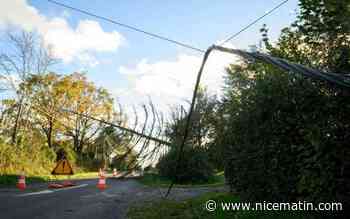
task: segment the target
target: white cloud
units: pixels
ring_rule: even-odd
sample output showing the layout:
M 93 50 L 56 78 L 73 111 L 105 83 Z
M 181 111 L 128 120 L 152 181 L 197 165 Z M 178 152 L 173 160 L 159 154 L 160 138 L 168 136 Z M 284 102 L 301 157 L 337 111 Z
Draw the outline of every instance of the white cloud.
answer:
M 8 23 L 19 26 L 26 30 L 31 30 L 37 26 L 41 26 L 45 24 L 46 20 L 45 16 L 40 15 L 38 11 L 35 8 L 28 5 L 25 0 L 14 0 L 10 1 L 3 1 L 1 5 L 0 12 L 0 24 L 4 25 Z
M 153 101 L 158 105 L 166 106 L 167 105 L 183 103 L 183 100 L 190 100 L 192 95 L 197 74 L 203 57 L 193 55 L 179 54 L 175 60 L 161 60 L 154 62 L 150 62 L 146 59 L 142 59 L 139 63 L 134 66 L 126 67 L 122 65 L 119 69 L 120 73 L 125 74 L 129 78 L 130 86 L 125 92 L 119 93 L 123 99 L 136 101 L 140 99 L 144 100 L 143 96 L 151 96 Z M 225 74 L 225 68 L 231 63 L 237 62 L 238 60 L 237 56 L 216 51 L 213 51 L 209 57 L 202 76 L 202 85 L 206 86 L 211 93 L 220 94 L 223 83 L 223 77 Z
M 77 57 L 79 61 L 83 66 L 87 66 L 92 68 L 98 65 L 99 64 L 100 64 L 98 60 L 93 56 L 87 53 L 82 53 L 77 56 Z
M 64 62 L 71 62 L 73 59 L 78 58 L 79 54 L 93 51 L 100 52 L 109 52 L 116 51 L 120 46 L 123 41 L 123 37 L 117 31 L 107 32 L 104 31 L 98 22 L 89 20 L 85 20 L 79 21 L 76 28 L 71 27 L 65 18 L 67 16 L 59 17 L 49 18 L 40 13 L 37 9 L 27 4 L 26 0 L 12 0 L 3 2 L 0 8 L 0 26 L 8 25 L 8 24 L 20 27 L 27 31 L 31 30 L 35 30 L 42 35 L 46 43 L 52 46 L 54 54 L 57 58 L 63 59 Z
M 18 89 L 21 80 L 19 79 L 18 75 L 13 74 L 9 75 L 4 74 L 0 75 L 0 92 L 2 89 L 8 91 L 13 91 L 17 89 Z

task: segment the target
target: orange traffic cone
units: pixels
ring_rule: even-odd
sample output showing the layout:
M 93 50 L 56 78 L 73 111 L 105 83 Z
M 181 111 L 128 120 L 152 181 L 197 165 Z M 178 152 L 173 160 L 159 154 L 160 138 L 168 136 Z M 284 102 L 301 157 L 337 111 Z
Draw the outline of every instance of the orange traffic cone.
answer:
M 106 189 L 106 180 L 104 175 L 100 175 L 99 182 L 98 180 L 97 188 L 102 189 L 100 190 Z
M 115 167 L 113 170 L 113 176 L 116 177 L 117 175 L 117 171 Z
M 24 169 L 19 177 L 18 181 L 17 186 L 18 189 L 23 190 L 26 188 L 25 178 Z

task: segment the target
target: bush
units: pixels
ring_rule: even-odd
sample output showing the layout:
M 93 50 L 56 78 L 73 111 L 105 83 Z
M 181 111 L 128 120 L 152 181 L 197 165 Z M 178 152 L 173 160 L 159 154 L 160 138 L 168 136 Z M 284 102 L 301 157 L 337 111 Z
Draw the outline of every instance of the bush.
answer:
M 208 182 L 211 177 L 213 177 L 213 169 L 209 162 L 208 153 L 204 149 L 198 148 L 186 148 L 184 151 L 181 163 L 179 165 L 176 177 L 176 163 L 178 159 L 178 150 L 172 148 L 165 156 L 161 157 L 157 165 L 160 175 L 171 179 L 175 179 L 175 183 L 197 183 Z
M 27 140 L 23 140 L 22 143 L 16 146 L 10 144 L 6 142 L 0 138 L 0 175 L 15 175 L 20 174 L 23 168 L 26 174 L 31 176 L 36 175 L 45 175 L 49 174 L 51 170 L 54 166 L 55 153 L 53 150 L 39 144 L 31 144 Z
M 241 88 L 239 96 L 230 98 L 226 104 L 229 114 L 225 136 L 226 147 L 225 160 L 225 177 L 231 189 L 239 193 L 243 199 L 252 200 L 293 201 L 301 199 L 316 202 L 326 202 L 332 200 L 347 200 L 340 195 L 346 193 L 346 176 L 345 172 L 348 159 L 347 137 L 349 118 L 344 116 L 350 109 L 349 98 L 339 95 L 331 95 L 329 88 L 310 81 L 296 75 L 288 75 L 265 66 L 247 88 Z M 236 77 L 241 72 L 232 72 L 232 77 Z

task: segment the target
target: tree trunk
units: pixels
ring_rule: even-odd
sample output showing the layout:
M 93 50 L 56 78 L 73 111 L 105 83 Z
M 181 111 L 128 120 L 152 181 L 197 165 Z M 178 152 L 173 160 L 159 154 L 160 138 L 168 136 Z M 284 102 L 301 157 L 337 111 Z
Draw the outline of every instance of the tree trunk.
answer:
M 73 136 L 73 138 L 74 150 L 77 152 L 79 152 L 79 140 L 78 136 Z
M 18 108 L 17 112 L 14 126 L 13 130 L 11 143 L 14 145 L 15 144 L 16 144 L 18 129 L 19 131 L 20 125 L 19 125 L 22 109 L 23 97 L 20 98 L 22 99 L 20 99 Z
M 53 123 L 51 119 L 49 121 L 49 127 L 47 133 L 47 139 L 48 147 L 51 148 L 52 148 L 52 139 Z

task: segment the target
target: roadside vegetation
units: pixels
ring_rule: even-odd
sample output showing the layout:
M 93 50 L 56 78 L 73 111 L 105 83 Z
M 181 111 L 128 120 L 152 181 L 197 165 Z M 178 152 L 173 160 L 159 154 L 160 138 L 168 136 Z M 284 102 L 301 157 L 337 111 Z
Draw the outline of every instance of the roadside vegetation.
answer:
M 141 206 L 135 206 L 129 209 L 127 216 L 130 219 L 160 219 L 164 218 L 179 219 L 199 219 L 203 218 L 210 219 L 229 219 L 233 218 L 242 219 L 253 219 L 257 218 L 276 219 L 304 219 L 309 218 L 304 215 L 295 212 L 261 211 L 246 211 L 242 210 L 232 211 L 225 211 L 219 207 L 214 211 L 208 211 L 205 206 L 205 205 L 208 200 L 212 200 L 216 202 L 218 207 L 222 203 L 236 203 L 240 201 L 240 199 L 233 195 L 228 193 L 208 193 L 198 197 L 178 202 L 169 200 L 164 200 L 156 202 L 148 202 Z
M 51 175 L 40 175 L 38 174 L 26 176 L 26 183 L 31 184 L 31 183 L 44 182 L 49 182 L 59 180 L 68 180 L 87 179 L 91 179 L 98 178 L 98 172 L 85 172 L 81 173 L 77 173 L 71 176 L 54 176 L 50 174 Z M 15 186 L 18 180 L 18 175 L 1 175 L 0 178 L 0 185 L 7 186 Z

